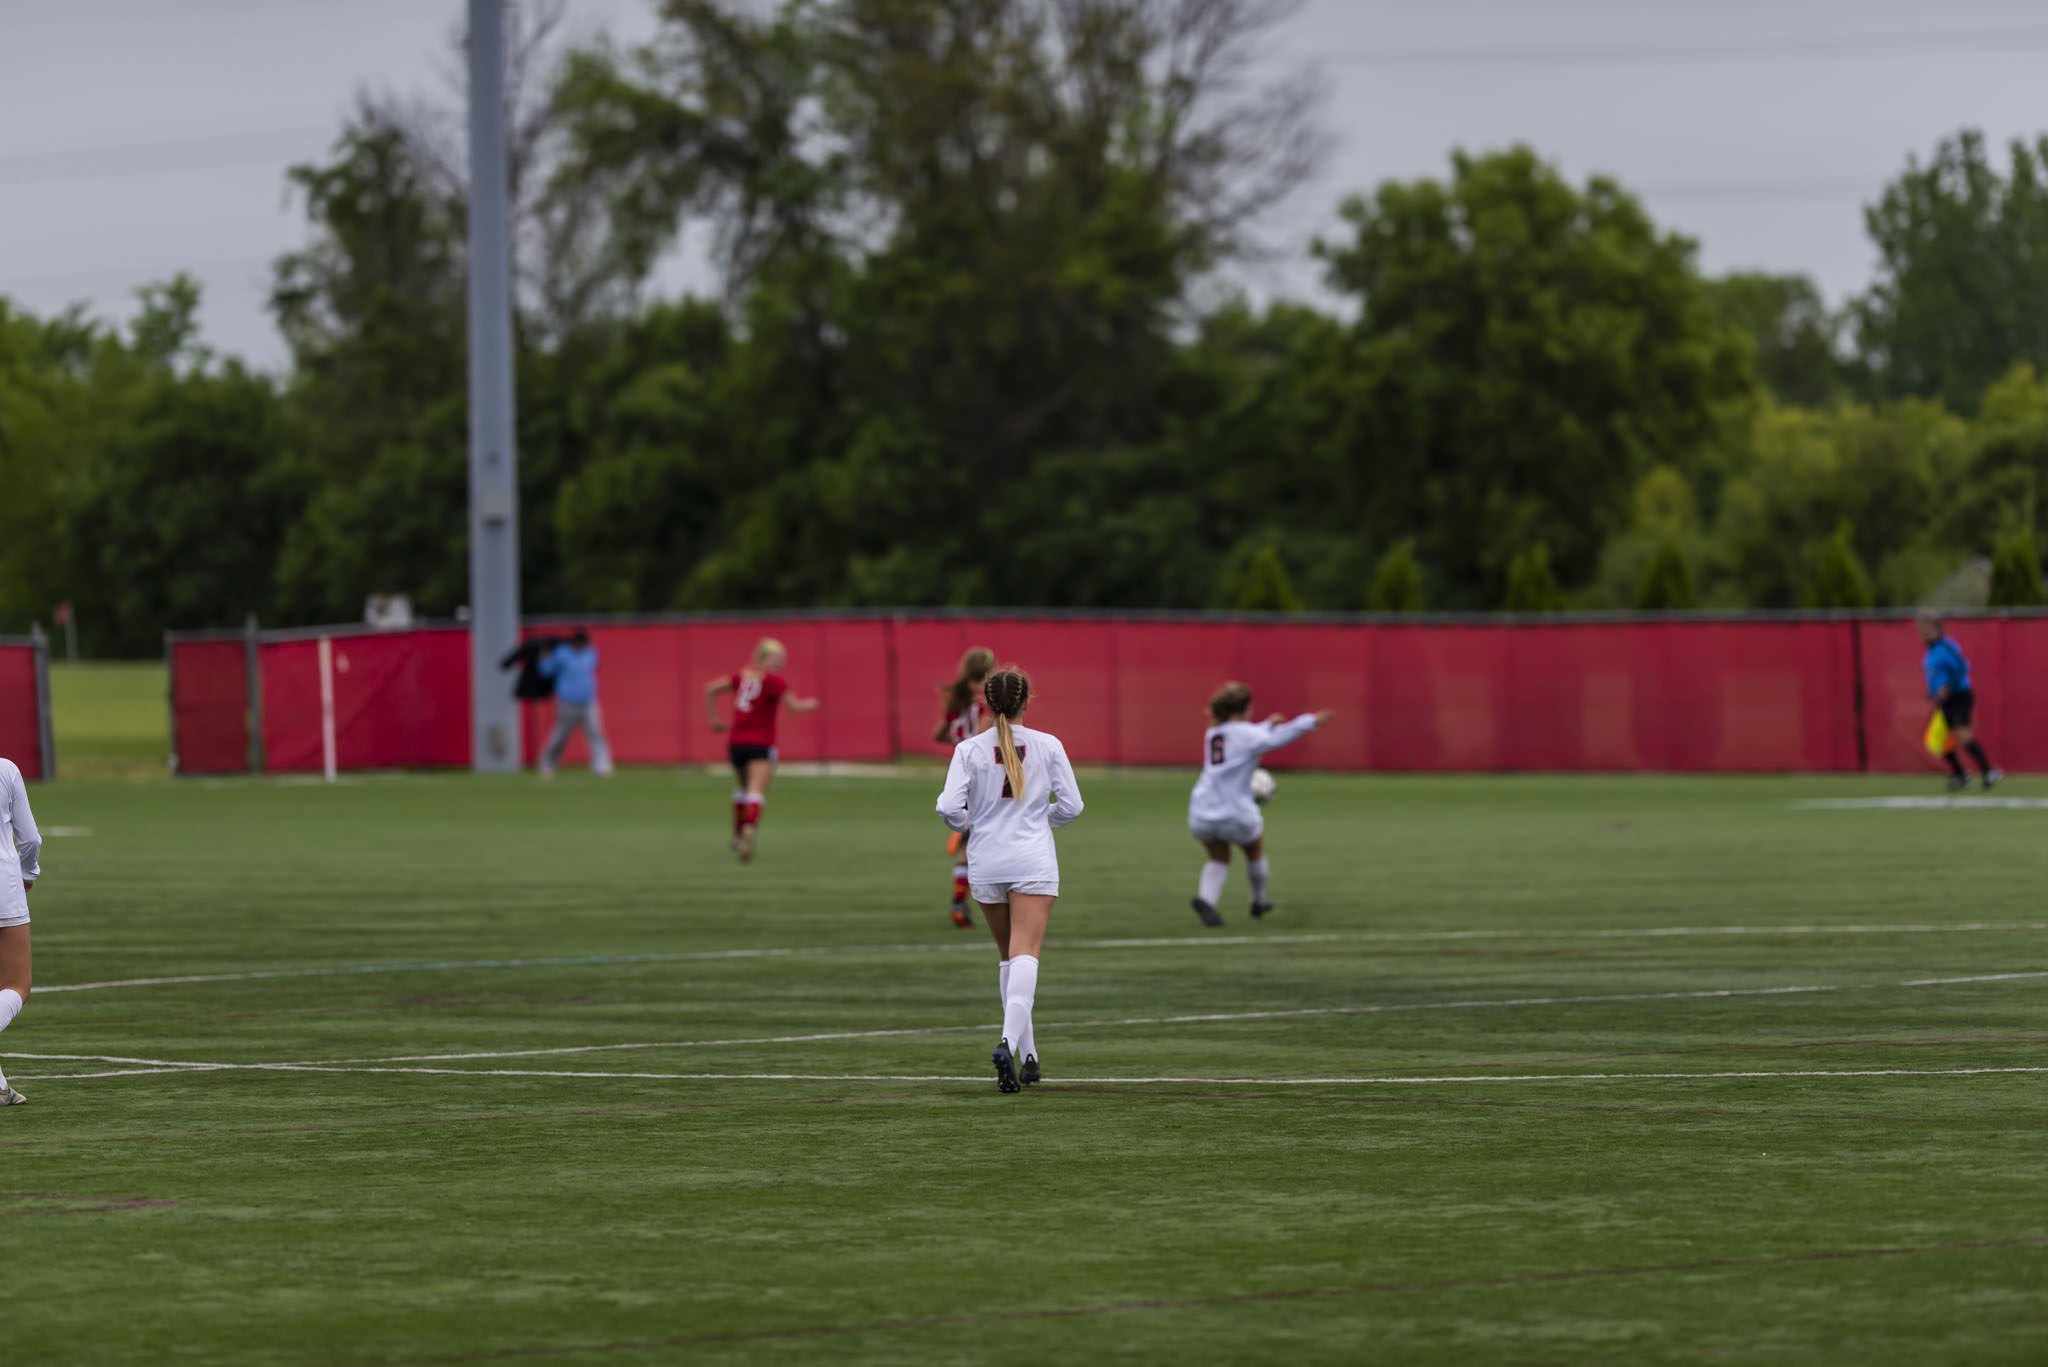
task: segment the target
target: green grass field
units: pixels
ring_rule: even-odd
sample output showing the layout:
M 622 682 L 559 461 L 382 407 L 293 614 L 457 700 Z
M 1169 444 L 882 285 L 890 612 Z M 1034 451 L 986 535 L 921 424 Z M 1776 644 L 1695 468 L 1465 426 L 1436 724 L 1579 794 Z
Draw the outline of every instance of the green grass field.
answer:
M 169 748 L 165 666 L 159 662 L 55 663 L 50 666 L 51 708 L 60 779 L 83 781 L 147 780 L 165 777 Z
M 1803 801 L 1924 792 L 1927 782 L 1838 780 L 1284 779 L 1269 821 L 1278 915 L 1250 924 L 1240 868 L 1215 933 L 1186 910 L 1199 855 L 1182 828 L 1185 775 L 1086 778 L 1089 813 L 1060 838 L 1066 885 L 1038 996 L 1044 1086 L 1000 1096 L 986 1070 L 997 1014 L 993 952 L 947 924 L 935 771 L 891 777 L 784 777 L 750 868 L 725 854 L 725 779 L 639 771 L 607 783 L 395 776 L 325 788 L 256 781 L 44 786 L 34 798 L 53 835 L 34 902 L 39 991 L 0 1044 L 29 1105 L 0 1113 L 3 1353 L 23 1363 L 773 1362 L 2038 1363 L 2048 1359 L 2048 810 L 1811 810 Z

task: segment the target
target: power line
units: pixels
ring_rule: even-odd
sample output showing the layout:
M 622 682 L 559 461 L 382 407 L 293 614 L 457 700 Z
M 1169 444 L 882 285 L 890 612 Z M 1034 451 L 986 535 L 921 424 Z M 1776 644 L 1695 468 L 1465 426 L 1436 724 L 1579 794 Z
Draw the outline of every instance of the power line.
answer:
M 1890 57 L 1993 56 L 2048 50 L 2048 24 L 2003 29 L 1941 30 L 1910 34 L 1810 35 L 1752 39 L 1552 45 L 1484 45 L 1373 50 L 1304 54 L 1311 63 L 1334 66 L 1571 66 L 1695 64 L 1742 62 L 1863 60 Z

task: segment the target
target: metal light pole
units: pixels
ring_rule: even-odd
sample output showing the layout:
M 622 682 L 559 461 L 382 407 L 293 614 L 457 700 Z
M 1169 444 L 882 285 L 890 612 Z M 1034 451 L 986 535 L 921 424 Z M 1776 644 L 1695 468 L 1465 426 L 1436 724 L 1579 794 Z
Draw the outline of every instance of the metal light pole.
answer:
M 470 619 L 473 714 L 473 767 L 476 772 L 515 772 L 522 764 L 518 708 L 497 664 L 517 643 L 521 611 L 519 567 L 517 456 L 515 447 L 504 0 L 468 0 L 470 186 L 468 208 L 469 317 L 469 419 Z

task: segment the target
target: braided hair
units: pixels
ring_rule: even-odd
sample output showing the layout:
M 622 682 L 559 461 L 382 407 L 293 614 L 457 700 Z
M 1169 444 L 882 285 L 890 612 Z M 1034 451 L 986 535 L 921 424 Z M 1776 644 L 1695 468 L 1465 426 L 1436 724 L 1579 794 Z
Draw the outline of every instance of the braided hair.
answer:
M 983 696 L 995 720 L 999 753 L 1010 784 L 1011 792 L 1018 801 L 1025 797 L 1023 762 L 1014 739 L 1012 725 L 1030 702 L 1030 678 L 1016 665 L 1009 665 L 990 673 L 983 683 Z

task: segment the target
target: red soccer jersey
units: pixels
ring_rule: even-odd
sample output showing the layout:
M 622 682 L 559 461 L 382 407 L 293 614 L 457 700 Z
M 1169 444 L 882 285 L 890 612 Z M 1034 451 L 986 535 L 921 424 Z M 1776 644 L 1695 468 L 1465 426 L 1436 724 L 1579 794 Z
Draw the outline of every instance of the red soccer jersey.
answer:
M 775 747 L 779 701 L 789 688 L 787 682 L 780 674 L 755 675 L 737 671 L 731 677 L 734 693 L 731 744 Z
M 978 699 L 970 701 L 964 709 L 958 710 L 948 709 L 946 724 L 948 737 L 951 742 L 957 743 L 979 733 L 985 718 L 985 710 L 982 702 Z

